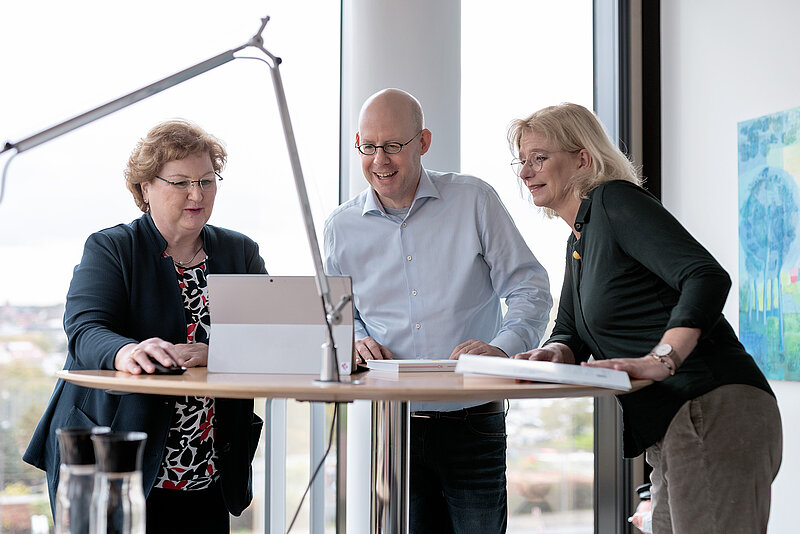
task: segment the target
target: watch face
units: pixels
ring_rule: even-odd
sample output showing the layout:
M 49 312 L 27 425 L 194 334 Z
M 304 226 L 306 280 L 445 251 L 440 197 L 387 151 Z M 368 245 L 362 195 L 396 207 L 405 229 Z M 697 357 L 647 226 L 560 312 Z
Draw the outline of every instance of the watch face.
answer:
M 654 348 L 654 354 L 658 355 L 659 356 L 666 356 L 670 354 L 673 350 L 670 344 L 660 344 Z

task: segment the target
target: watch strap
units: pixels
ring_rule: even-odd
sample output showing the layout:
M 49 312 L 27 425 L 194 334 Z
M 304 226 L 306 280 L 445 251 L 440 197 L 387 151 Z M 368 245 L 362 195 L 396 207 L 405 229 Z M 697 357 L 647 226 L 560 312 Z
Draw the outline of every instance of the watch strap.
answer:
M 676 371 L 676 367 L 673 359 L 668 355 L 664 356 L 658 355 L 652 352 L 649 355 L 660 362 L 668 368 L 670 376 L 674 376 Z

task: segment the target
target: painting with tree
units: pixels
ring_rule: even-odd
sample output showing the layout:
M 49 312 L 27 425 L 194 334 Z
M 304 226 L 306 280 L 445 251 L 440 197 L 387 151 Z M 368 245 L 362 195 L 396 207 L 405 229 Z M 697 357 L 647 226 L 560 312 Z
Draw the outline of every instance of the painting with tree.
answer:
M 798 234 L 800 217 L 800 111 L 799 107 L 738 123 L 739 229 L 739 337 L 769 379 L 784 380 L 800 380 L 800 280 L 797 273 L 800 260 L 800 241 Z

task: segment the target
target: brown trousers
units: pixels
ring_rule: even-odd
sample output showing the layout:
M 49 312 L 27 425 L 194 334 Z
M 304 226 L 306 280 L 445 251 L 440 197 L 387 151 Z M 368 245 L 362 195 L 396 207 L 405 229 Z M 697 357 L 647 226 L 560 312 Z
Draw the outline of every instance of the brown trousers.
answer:
M 700 532 L 712 534 L 758 534 L 766 532 L 769 515 L 772 482 L 777 474 L 782 459 L 782 428 L 777 402 L 771 395 L 755 387 L 734 384 L 723 386 L 684 404 L 674 418 L 663 439 L 646 450 L 646 460 L 652 467 L 653 534 L 691 534 Z

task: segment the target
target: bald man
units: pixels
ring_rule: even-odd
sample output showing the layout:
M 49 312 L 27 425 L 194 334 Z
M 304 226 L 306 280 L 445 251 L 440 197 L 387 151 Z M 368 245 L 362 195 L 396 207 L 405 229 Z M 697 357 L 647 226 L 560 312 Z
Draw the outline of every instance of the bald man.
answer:
M 356 348 L 359 359 L 455 359 L 465 353 L 507 357 L 538 346 L 547 324 L 552 303 L 547 275 L 527 246 L 495 191 L 487 183 L 468 175 L 431 171 L 422 167 L 421 159 L 431 146 L 432 133 L 425 128 L 422 108 L 415 97 L 398 89 L 386 89 L 371 96 L 362 106 L 355 143 L 369 188 L 337 208 L 325 222 L 325 258 L 327 274 L 352 276 L 356 324 Z M 410 529 L 412 533 L 497 533 L 506 531 L 507 517 L 505 462 L 505 401 L 411 404 Z M 509 309 L 502 315 L 501 298 Z

